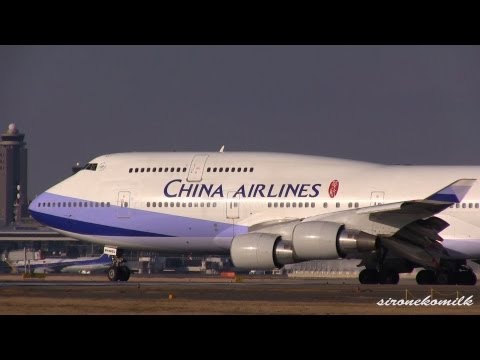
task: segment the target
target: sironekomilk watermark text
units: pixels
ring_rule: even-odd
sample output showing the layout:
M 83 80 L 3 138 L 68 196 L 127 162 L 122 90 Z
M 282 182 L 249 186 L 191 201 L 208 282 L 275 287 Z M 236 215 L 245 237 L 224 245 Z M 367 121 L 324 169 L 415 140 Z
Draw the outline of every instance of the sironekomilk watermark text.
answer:
M 378 306 L 473 306 L 473 295 L 468 297 L 464 296 L 459 297 L 455 299 L 432 299 L 431 294 L 422 299 L 397 299 L 389 298 L 386 300 L 382 298 L 377 303 Z

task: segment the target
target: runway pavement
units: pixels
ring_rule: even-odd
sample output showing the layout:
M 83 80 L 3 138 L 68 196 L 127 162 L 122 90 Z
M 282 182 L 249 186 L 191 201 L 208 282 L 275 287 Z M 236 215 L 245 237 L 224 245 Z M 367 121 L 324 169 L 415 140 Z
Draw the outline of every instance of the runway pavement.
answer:
M 413 279 L 402 279 L 399 285 L 359 285 L 357 279 L 292 279 L 281 276 L 275 277 L 240 277 L 228 279 L 217 276 L 132 276 L 129 282 L 109 283 L 104 275 L 93 276 L 49 275 L 44 279 L 24 279 L 19 275 L 1 275 L 0 280 L 0 314 L 276 314 L 320 315 L 331 314 L 350 314 L 354 315 L 377 314 L 480 314 L 480 286 L 418 286 Z M 450 301 L 450 306 L 431 303 L 432 299 L 436 301 Z M 405 305 L 405 300 L 410 301 L 412 305 Z M 384 306 L 389 299 L 391 304 Z M 457 304 L 451 304 L 457 299 Z M 418 304 L 412 304 L 416 299 Z

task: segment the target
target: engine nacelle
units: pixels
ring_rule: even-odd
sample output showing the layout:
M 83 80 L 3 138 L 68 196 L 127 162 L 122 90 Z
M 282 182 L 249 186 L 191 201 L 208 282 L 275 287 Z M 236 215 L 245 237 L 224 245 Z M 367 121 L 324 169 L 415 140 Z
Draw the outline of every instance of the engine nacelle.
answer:
M 288 264 L 308 260 L 335 259 L 359 252 L 376 250 L 376 236 L 356 230 L 345 229 L 344 225 L 332 222 L 316 222 L 303 222 L 296 225 L 293 230 L 292 241 L 284 241 L 279 234 L 265 233 L 251 233 L 237 236 L 233 239 L 230 252 L 234 267 L 249 269 L 268 270 Z
M 235 267 L 247 269 L 269 270 L 282 266 L 286 264 L 295 262 L 293 258 L 293 250 L 291 242 L 282 241 L 279 235 L 264 233 L 251 233 L 249 234 L 239 235 L 234 238 L 231 245 L 231 255 L 232 261 Z
M 301 261 L 321 259 L 336 259 L 340 257 L 344 257 L 348 254 L 374 250 L 376 246 L 376 236 L 356 230 L 345 229 L 342 224 L 331 222 L 311 221 L 313 222 L 302 222 L 295 227 L 292 238 L 293 238 L 294 257 Z

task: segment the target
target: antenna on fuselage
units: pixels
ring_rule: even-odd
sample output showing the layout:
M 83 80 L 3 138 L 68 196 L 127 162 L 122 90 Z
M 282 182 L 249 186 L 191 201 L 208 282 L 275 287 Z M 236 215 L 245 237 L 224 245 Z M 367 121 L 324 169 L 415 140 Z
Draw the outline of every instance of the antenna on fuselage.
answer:
M 219 151 L 221 153 L 225 152 L 224 151 L 225 145 L 222 145 L 222 146 Z

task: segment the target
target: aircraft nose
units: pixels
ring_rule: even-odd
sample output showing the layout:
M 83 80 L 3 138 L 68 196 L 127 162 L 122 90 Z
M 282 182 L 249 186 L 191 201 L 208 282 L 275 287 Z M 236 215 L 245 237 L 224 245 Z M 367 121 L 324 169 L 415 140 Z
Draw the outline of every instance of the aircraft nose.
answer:
M 31 217 L 37 221 L 41 222 L 39 218 L 39 216 L 42 212 L 42 208 L 41 205 L 42 205 L 41 201 L 43 194 L 42 194 L 38 196 L 33 200 L 32 200 L 28 208 L 29 212 Z
M 31 214 L 34 208 L 37 207 L 38 207 L 38 202 L 36 197 L 35 199 L 30 202 L 28 209 L 30 213 Z

